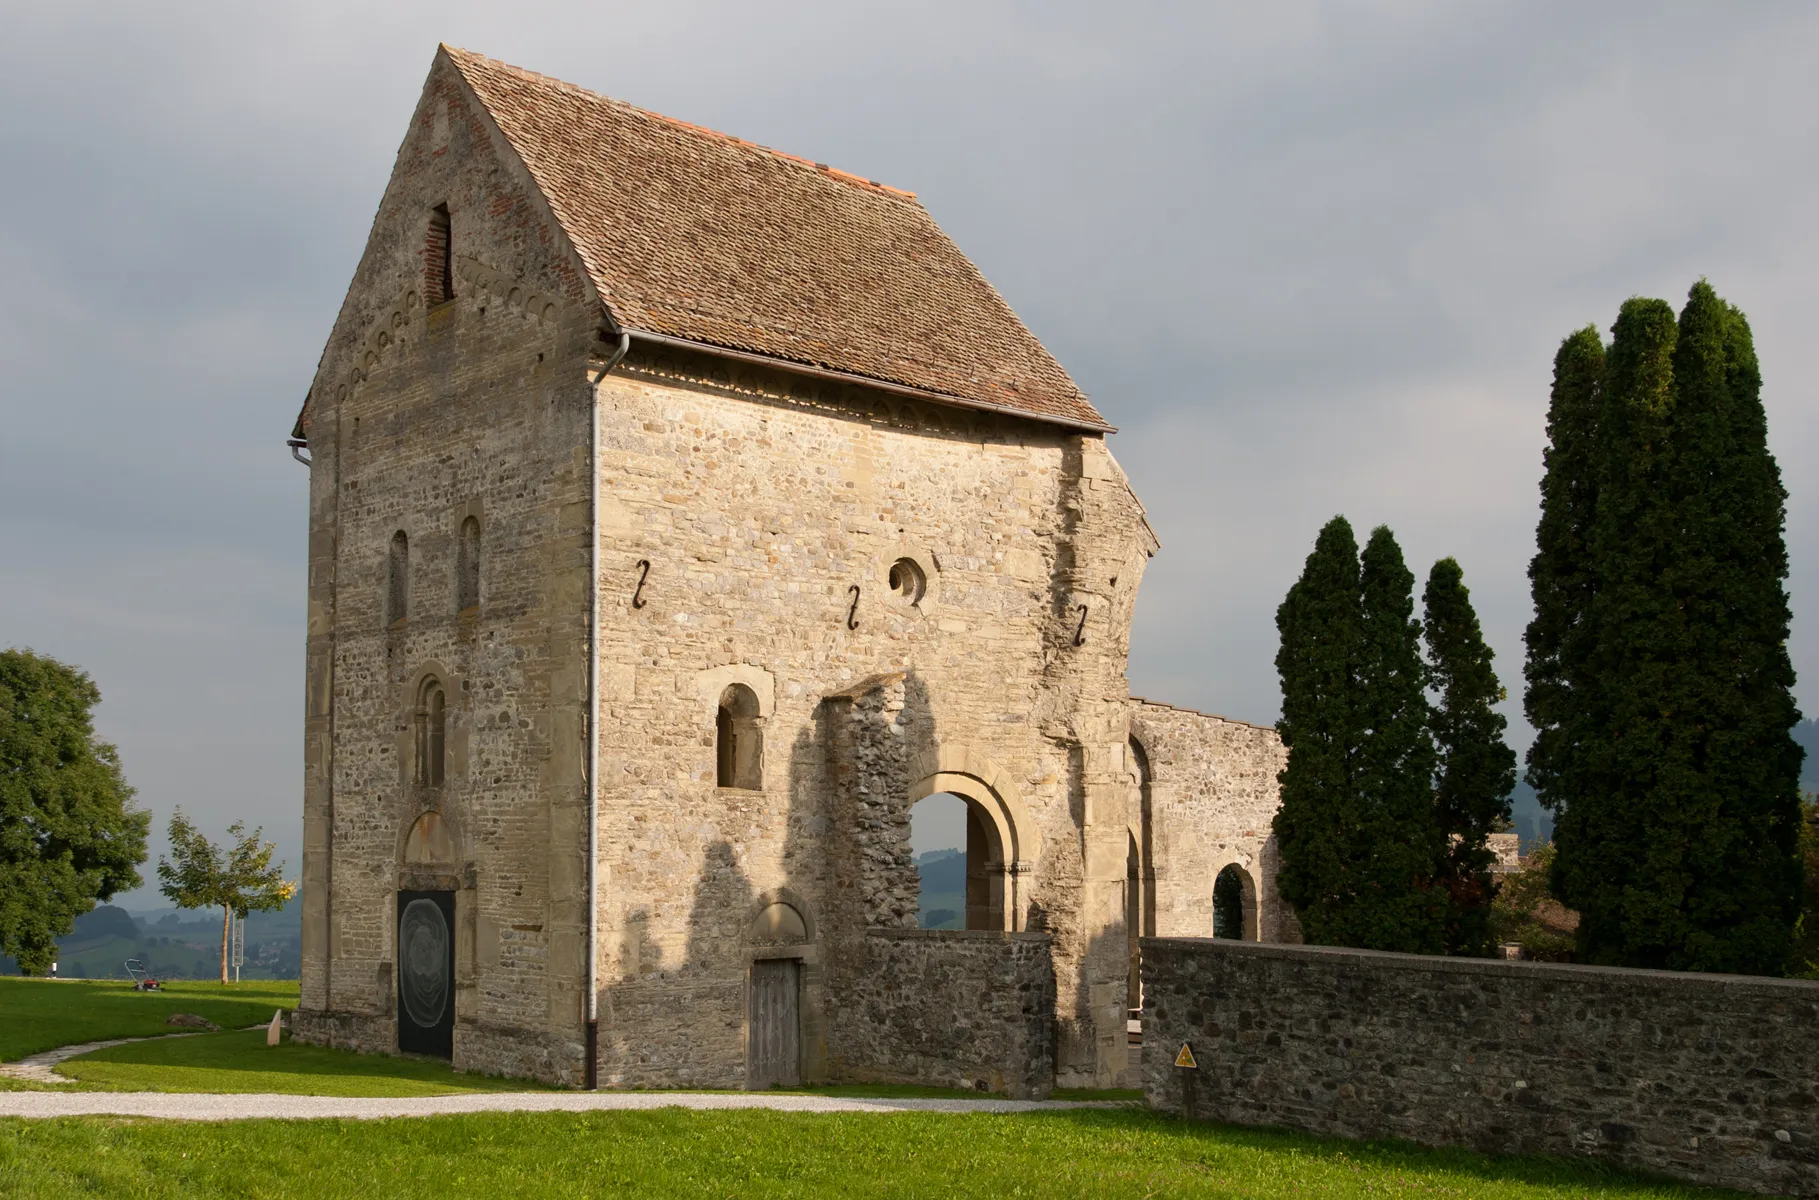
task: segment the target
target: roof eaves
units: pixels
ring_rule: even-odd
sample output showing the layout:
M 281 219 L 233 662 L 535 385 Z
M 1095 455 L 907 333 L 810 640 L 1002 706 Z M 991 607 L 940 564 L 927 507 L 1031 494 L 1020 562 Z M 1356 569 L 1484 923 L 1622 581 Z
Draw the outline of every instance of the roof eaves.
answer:
M 876 377 L 718 345 L 629 327 L 621 327 L 635 339 L 771 367 L 824 379 L 877 389 L 908 397 L 953 407 L 961 407 L 1102 434 L 1117 433 L 1116 427 L 1102 422 L 1094 422 L 915 387 Z

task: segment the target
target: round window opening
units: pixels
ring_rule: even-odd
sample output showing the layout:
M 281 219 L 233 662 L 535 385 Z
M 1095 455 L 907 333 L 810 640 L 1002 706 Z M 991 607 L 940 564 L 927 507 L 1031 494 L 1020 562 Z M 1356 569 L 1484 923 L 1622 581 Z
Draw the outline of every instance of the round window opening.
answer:
M 905 604 L 914 605 L 922 601 L 926 588 L 926 576 L 923 570 L 913 559 L 903 558 L 896 561 L 889 570 L 887 581 L 891 598 Z

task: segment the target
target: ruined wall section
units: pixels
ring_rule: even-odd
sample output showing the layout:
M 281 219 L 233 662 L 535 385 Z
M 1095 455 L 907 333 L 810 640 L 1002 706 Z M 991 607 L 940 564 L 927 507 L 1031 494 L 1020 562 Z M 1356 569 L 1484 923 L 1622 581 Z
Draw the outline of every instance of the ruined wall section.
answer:
M 835 894 L 852 897 L 822 921 L 828 936 L 843 941 L 843 948 L 857 949 L 857 934 L 868 928 L 914 928 L 919 907 L 920 882 L 910 846 L 910 805 L 904 801 L 911 784 L 909 721 L 906 717 L 906 675 L 895 673 L 871 678 L 827 700 L 832 795 L 836 834 L 827 845 Z
M 914 868 L 907 863 L 908 785 L 950 767 L 979 788 L 1014 795 L 1029 874 L 1014 920 L 1064 909 L 1082 872 L 1077 820 L 1082 762 L 1074 718 L 1048 701 L 1058 657 L 1072 655 L 1094 705 L 1094 745 L 1122 744 L 1123 723 L 1099 713 L 1123 672 L 1123 636 L 1090 636 L 1077 648 L 1054 591 L 1065 496 L 1078 489 L 1081 438 L 1037 422 L 963 410 L 634 342 L 631 357 L 602 383 L 602 710 L 601 727 L 602 1083 L 679 1082 L 736 1086 L 743 1080 L 751 917 L 765 898 L 786 890 L 808 908 L 825 946 L 871 919 L 901 924 L 914 910 Z M 848 819 L 833 744 L 838 696 L 880 673 L 903 676 L 887 722 L 906 749 L 895 794 L 865 798 L 891 809 Z M 732 670 L 762 693 L 762 789 L 716 787 L 714 712 Z M 872 836 L 865 881 L 836 877 L 856 819 Z M 890 567 L 908 557 L 927 574 L 920 599 L 891 593 Z
M 1246 874 L 1247 890 L 1246 938 L 1268 941 L 1299 941 L 1292 910 L 1276 893 L 1277 858 L 1271 824 L 1280 802 L 1278 776 L 1286 764 L 1286 751 L 1274 729 L 1143 700 L 1133 700 L 1129 731 L 1147 759 L 1156 936 L 1170 937 L 1213 936 L 1213 882 L 1224 867 L 1235 864 Z
M 878 928 L 865 931 L 852 980 L 832 1014 L 830 1076 L 839 1081 L 906 1084 L 969 1089 L 1028 1099 L 1047 1099 L 1054 1082 L 1055 983 L 1048 935 L 1044 933 L 891 929 Z
M 585 366 L 597 333 L 585 289 L 530 182 L 444 60 L 432 72 L 313 386 L 305 423 L 312 455 L 303 994 L 299 1035 L 383 1052 L 395 1049 L 395 891 L 402 886 L 456 889 L 456 1066 L 567 1081 L 579 1078 L 585 824 L 582 776 L 586 614 L 588 389 Z M 442 681 L 449 704 L 445 783 L 420 787 L 411 768 L 418 686 L 431 673 Z M 425 260 L 431 210 L 446 204 L 452 229 L 454 299 L 438 305 Z M 460 525 L 471 516 L 480 523 L 480 605 L 458 612 L 454 574 Z M 445 861 L 402 864 L 405 837 L 420 812 L 440 812 L 451 835 Z M 409 616 L 395 623 L 386 609 L 389 545 L 399 529 L 409 536 Z

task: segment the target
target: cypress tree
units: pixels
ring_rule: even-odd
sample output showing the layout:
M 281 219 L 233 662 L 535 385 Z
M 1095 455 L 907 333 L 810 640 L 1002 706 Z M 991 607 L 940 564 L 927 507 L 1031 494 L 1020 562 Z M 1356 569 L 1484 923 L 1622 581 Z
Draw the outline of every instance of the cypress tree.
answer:
M 1767 444 L 1758 368 L 1745 318 L 1701 281 L 1678 319 L 1662 300 L 1633 299 L 1624 305 L 1613 333 L 1595 417 L 1592 517 L 1583 574 L 1567 577 L 1546 502 L 1535 570 L 1537 617 L 1530 630 L 1530 713 L 1548 742 L 1531 755 L 1531 775 L 1559 814 L 1553 886 L 1559 898 L 1580 911 L 1579 954 L 1586 961 L 1639 966 L 1764 973 L 1784 970 L 1800 896 L 1798 776 L 1801 756 L 1789 733 L 1796 720 L 1788 656 L 1784 492 Z M 1560 618 L 1561 577 L 1583 583 L 1575 624 Z
M 1361 614 L 1362 648 L 1357 676 L 1362 723 L 1367 731 L 1360 751 L 1359 800 L 1364 823 L 1359 870 L 1365 885 L 1351 915 L 1348 944 L 1368 948 L 1430 954 L 1443 953 L 1447 903 L 1437 877 L 1446 842 L 1434 814 L 1433 777 L 1435 758 L 1420 641 L 1421 625 L 1414 618 L 1414 580 L 1391 530 L 1379 525 L 1371 535 L 1361 559 Z
M 1323 529 L 1300 577 L 1278 611 L 1284 713 L 1277 727 L 1289 752 L 1274 828 L 1283 859 L 1277 889 L 1298 911 L 1306 938 L 1315 943 L 1438 954 L 1444 946 L 1445 896 L 1435 885 L 1442 839 L 1433 819 L 1431 777 L 1434 764 L 1417 624 L 1413 619 L 1413 579 L 1388 528 L 1376 529 L 1360 560 L 1350 523 L 1337 516 Z
M 1437 763 L 1434 797 L 1435 814 L 1444 842 L 1439 878 L 1449 897 L 1445 942 L 1449 954 L 1484 955 L 1491 949 L 1490 914 L 1495 889 L 1489 870 L 1495 858 L 1486 847 L 1487 835 L 1509 822 L 1509 795 L 1515 784 L 1515 755 L 1503 739 L 1508 720 L 1492 706 L 1505 698 L 1458 562 L 1449 557 L 1434 564 L 1423 594 L 1429 685 L 1440 697 L 1432 717 Z
M 1359 553 L 1350 524 L 1338 515 L 1322 528 L 1300 576 L 1276 613 L 1281 645 L 1276 660 L 1282 688 L 1282 712 L 1277 728 L 1288 755 L 1279 779 L 1281 800 L 1272 824 L 1283 861 L 1277 877 L 1278 892 L 1296 909 L 1308 941 L 1318 944 L 1340 944 L 1340 916 L 1353 902 L 1352 865 L 1357 838 L 1354 775 L 1362 733 L 1355 712 L 1355 677 L 1361 632 Z
M 1597 431 L 1606 351 L 1595 327 L 1587 326 L 1566 338 L 1555 358 L 1536 553 L 1529 568 L 1535 614 L 1526 631 L 1525 713 L 1536 734 L 1527 755 L 1527 777 L 1543 804 L 1556 807 L 1579 787 L 1575 771 L 1584 761 L 1574 753 L 1593 735 L 1585 723 L 1586 656 L 1589 652 L 1588 622 L 1595 577 L 1590 545 L 1597 490 Z
M 1564 727 L 1574 738 L 1565 773 L 1555 781 L 1547 800 L 1556 807 L 1556 856 L 1551 880 L 1556 897 L 1580 913 L 1579 953 L 1586 961 L 1619 964 L 1629 961 L 1623 952 L 1625 895 L 1640 874 L 1637 860 L 1646 853 L 1646 815 L 1634 795 L 1621 795 L 1623 732 L 1618 727 L 1624 671 L 1641 664 L 1633 642 L 1649 624 L 1667 619 L 1652 588 L 1673 551 L 1672 508 L 1663 490 L 1673 394 L 1671 362 L 1678 332 L 1672 309 L 1663 301 L 1632 298 L 1622 306 L 1607 355 L 1594 441 L 1596 494 L 1588 545 L 1591 598 L 1580 628 L 1567 639 L 1565 663 L 1572 712 Z M 1629 690 L 1633 699 L 1644 690 L 1632 679 Z

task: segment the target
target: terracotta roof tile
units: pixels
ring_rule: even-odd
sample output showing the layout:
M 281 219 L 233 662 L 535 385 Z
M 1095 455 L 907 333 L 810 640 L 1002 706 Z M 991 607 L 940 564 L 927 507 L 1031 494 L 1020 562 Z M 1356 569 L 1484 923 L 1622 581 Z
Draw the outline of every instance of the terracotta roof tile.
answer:
M 443 47 L 527 167 L 575 245 L 598 291 L 621 326 L 881 380 L 939 394 L 962 404 L 1013 410 L 1074 426 L 1103 430 L 1107 424 L 1065 372 L 910 193 L 657 114 L 468 52 Z

